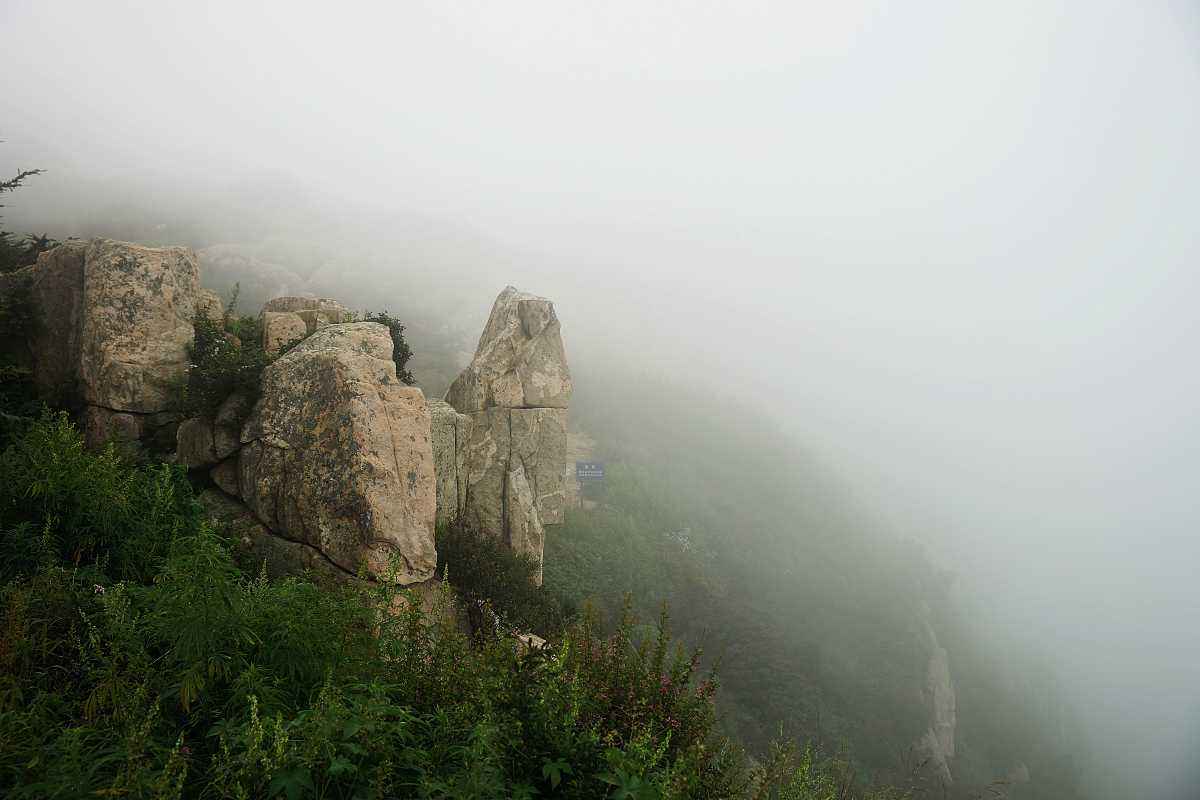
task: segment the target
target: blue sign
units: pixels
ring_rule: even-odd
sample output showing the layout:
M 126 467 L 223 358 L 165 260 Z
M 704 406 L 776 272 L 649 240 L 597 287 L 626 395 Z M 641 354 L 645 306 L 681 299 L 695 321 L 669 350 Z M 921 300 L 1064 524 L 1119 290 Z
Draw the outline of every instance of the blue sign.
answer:
M 580 462 L 576 461 L 576 474 L 577 480 L 581 482 L 592 481 L 600 481 L 604 480 L 604 464 L 601 462 Z

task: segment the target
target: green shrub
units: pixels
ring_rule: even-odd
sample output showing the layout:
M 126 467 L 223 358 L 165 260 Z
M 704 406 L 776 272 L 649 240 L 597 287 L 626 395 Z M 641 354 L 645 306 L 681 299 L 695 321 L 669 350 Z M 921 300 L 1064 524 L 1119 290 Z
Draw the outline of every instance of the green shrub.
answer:
M 225 399 L 235 393 L 241 393 L 253 404 L 260 394 L 262 372 L 275 357 L 263 351 L 259 320 L 253 317 L 231 318 L 230 331 L 226 331 L 223 325 L 201 314 L 194 319 L 194 341 L 188 348 L 189 368 L 180 400 L 180 407 L 187 413 L 213 414 Z
M 36 416 L 38 408 L 36 393 L 26 356 L 25 347 L 36 323 L 32 311 L 32 301 L 28 284 L 16 284 L 0 295 L 0 447 L 10 434 L 23 427 L 25 423 L 19 418 Z
M 554 595 L 533 583 L 540 569 L 536 560 L 526 554 L 516 554 L 496 537 L 484 534 L 462 521 L 456 521 L 448 525 L 439 526 L 437 534 L 438 573 L 446 575 L 465 605 L 472 630 L 478 633 L 492 630 L 498 622 L 499 630 L 514 632 L 535 632 L 543 636 L 560 631 L 569 612 Z
M 653 635 L 644 637 L 628 603 L 612 634 L 602 637 L 593 613 L 564 626 L 549 648 L 525 649 L 504 631 L 486 630 L 471 638 L 458 630 L 447 587 L 428 613 L 418 598 L 386 580 L 326 591 L 299 577 L 273 580 L 239 570 L 227 541 L 204 521 L 180 470 L 162 466 L 132 467 L 109 450 L 91 454 L 64 415 L 45 415 L 0 456 L 0 579 L 0 794 L 6 797 L 311 798 L 718 798 L 781 797 L 816 800 L 857 796 L 816 792 L 781 765 L 750 770 L 738 748 L 715 733 L 714 679 L 698 675 L 699 656 L 674 645 L 664 615 Z M 530 564 L 517 561 L 505 567 L 528 581 Z M 466 575 L 468 559 L 452 559 Z
M 201 520 L 182 469 L 163 464 L 135 467 L 126 462 L 112 445 L 98 452 L 87 451 L 78 432 L 65 413 L 47 413 L 7 448 L 0 459 L 0 533 L 5 555 L 0 561 L 0 580 L 34 569 L 47 558 L 77 566 L 98 564 L 117 579 L 147 580 L 154 575 L 174 538 L 196 531 Z
M 13 271 L 35 263 L 39 253 L 53 247 L 56 243 L 44 234 L 40 236 L 29 235 L 20 240 L 12 233 L 0 230 L 0 273 Z M 19 171 L 12 179 L 0 180 L 0 194 L 12 192 L 21 187 L 26 179 L 42 173 L 40 169 Z
M 413 354 L 404 336 L 405 327 L 399 320 L 384 310 L 376 313 L 368 313 L 363 316 L 363 321 L 380 323 L 388 327 L 393 343 L 393 360 L 396 367 L 398 379 L 405 385 L 415 385 L 415 379 L 411 372 L 407 369 L 407 365 Z

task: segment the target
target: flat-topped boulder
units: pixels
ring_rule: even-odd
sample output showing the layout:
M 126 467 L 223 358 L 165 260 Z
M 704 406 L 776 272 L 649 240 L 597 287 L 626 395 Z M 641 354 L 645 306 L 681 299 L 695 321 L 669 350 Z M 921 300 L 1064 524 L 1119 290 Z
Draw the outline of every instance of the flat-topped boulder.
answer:
M 276 297 L 264 304 L 261 314 L 264 350 L 269 353 L 279 352 L 284 346 L 301 339 L 328 325 L 345 323 L 352 320 L 353 314 L 340 302 L 327 298 L 313 298 L 293 296 Z

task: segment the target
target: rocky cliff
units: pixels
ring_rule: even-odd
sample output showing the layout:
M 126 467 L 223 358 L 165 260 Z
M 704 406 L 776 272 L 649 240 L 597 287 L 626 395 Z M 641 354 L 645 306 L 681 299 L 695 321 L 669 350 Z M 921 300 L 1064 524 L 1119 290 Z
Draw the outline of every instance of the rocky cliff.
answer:
M 194 321 L 201 314 L 223 325 L 219 298 L 202 287 L 196 256 L 184 248 L 150 248 L 107 240 L 71 241 L 43 254 L 36 265 L 4 278 L 0 291 L 29 293 L 36 328 L 25 349 L 41 396 L 78 414 L 90 443 L 154 438 L 177 462 L 214 483 L 204 498 L 216 517 L 233 525 L 244 545 L 276 572 L 308 568 L 340 579 L 385 577 L 407 585 L 428 581 L 436 570 L 435 520 L 468 519 L 481 535 L 495 536 L 541 561 L 545 526 L 562 520 L 567 408 L 572 385 L 553 303 L 508 287 L 498 296 L 474 359 L 442 401 L 427 402 L 422 391 L 398 380 L 389 328 L 375 322 L 357 322 L 341 303 L 323 298 L 281 297 L 266 302 L 260 314 L 264 350 L 271 354 L 289 348 L 263 370 L 258 400 L 232 393 L 212 414 L 183 418 L 175 389 L 187 376 Z
M 567 409 L 573 388 L 553 302 L 508 287 L 497 297 L 471 363 L 448 388 L 444 403 L 434 405 L 434 449 L 443 518 L 460 515 L 480 530 L 500 535 L 514 551 L 528 554 L 541 563 L 544 546 L 544 525 L 561 523 L 566 502 Z

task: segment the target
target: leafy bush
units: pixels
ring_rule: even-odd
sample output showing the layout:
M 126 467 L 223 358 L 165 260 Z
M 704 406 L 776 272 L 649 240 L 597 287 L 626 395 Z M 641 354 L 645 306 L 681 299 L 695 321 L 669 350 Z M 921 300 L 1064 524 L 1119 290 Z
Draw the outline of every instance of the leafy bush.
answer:
M 185 383 L 181 390 L 180 407 L 187 413 L 214 414 L 219 406 L 232 394 L 239 393 L 249 400 L 245 407 L 252 406 L 261 391 L 261 377 L 264 369 L 279 354 L 268 354 L 262 347 L 261 319 L 253 316 L 238 316 L 236 312 L 238 289 L 235 285 L 221 322 L 198 313 L 193 321 L 194 339 L 188 350 L 189 368 Z M 280 350 L 281 354 L 296 343 L 292 342 Z
M 9 434 L 25 426 L 22 417 L 36 416 L 38 408 L 35 389 L 23 350 L 35 324 L 31 308 L 31 299 L 28 284 L 15 284 L 0 296 L 0 447 Z
M 334 593 L 297 578 L 271 580 L 239 571 L 226 541 L 203 520 L 179 469 L 125 465 L 112 450 L 89 453 L 65 416 L 47 415 L 3 454 L 0 466 L 3 587 L 0 591 L 0 792 L 6 796 L 300 797 L 737 797 L 751 781 L 734 747 L 713 737 L 712 684 L 695 679 L 696 657 L 673 651 L 665 625 L 654 642 L 634 642 L 632 618 L 602 641 L 588 618 L 566 628 L 554 649 L 524 651 L 503 633 L 468 639 L 456 627 L 445 592 L 432 615 L 392 583 L 363 584 Z
M 0 538 L 5 556 L 0 561 L 0 579 L 8 580 L 32 572 L 45 562 L 83 566 L 95 564 L 117 579 L 146 581 L 153 577 L 174 538 L 197 531 L 201 519 L 182 470 L 163 464 L 135 468 L 124 462 L 112 446 L 95 453 L 86 450 L 80 435 L 65 413 L 47 413 L 4 451 L 0 464 Z
M 405 326 L 396 318 L 384 310 L 376 313 L 368 313 L 363 316 L 363 321 L 380 323 L 388 327 L 393 343 L 393 360 L 395 364 L 399 380 L 406 385 L 415 385 L 415 378 L 407 368 L 408 363 L 413 354 L 404 337 Z
M 514 632 L 535 632 L 543 636 L 560 631 L 569 612 L 550 592 L 534 584 L 540 566 L 531 556 L 515 553 L 495 537 L 485 535 L 460 520 L 439 528 L 437 533 L 438 573 L 446 575 L 465 605 L 472 630 L 478 633 L 492 630 L 498 624 L 500 630 Z

